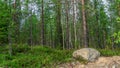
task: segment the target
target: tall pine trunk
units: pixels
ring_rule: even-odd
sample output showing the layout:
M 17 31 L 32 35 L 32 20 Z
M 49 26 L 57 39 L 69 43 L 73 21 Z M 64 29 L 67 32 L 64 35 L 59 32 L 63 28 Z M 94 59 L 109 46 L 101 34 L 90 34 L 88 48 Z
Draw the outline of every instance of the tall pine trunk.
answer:
M 8 36 L 9 48 L 9 55 L 12 56 L 12 44 L 11 31 L 11 21 L 9 21 L 8 30 Z M 10 6 L 11 0 L 9 0 L 9 4 L 10 8 L 9 10 L 10 16 L 10 20 L 12 18 L 11 15 L 12 15 L 11 12 L 11 4 Z
M 75 16 L 76 18 L 75 14 L 76 15 L 75 11 L 76 13 L 75 8 L 75 0 L 72 0 L 73 6 L 73 21 L 74 33 L 74 45 L 76 50 L 77 48 L 77 44 L 76 46 L 77 41 L 77 37 L 76 32 L 77 34 L 76 29 L 76 22 L 75 18 L 76 20 Z
M 58 0 L 56 4 L 57 4 L 56 8 L 57 6 L 56 12 L 57 10 L 56 14 L 57 12 L 56 19 L 56 35 L 55 42 L 56 40 L 55 45 L 57 45 L 62 46 L 63 42 L 62 30 L 61 19 L 61 0 Z
M 69 19 L 68 6 L 68 0 L 66 0 L 66 46 L 68 50 L 69 48 Z
M 20 5 L 20 1 L 19 0 L 15 0 L 13 6 L 14 11 L 13 14 L 13 19 L 15 26 L 15 43 L 17 43 L 18 45 L 19 41 L 20 31 L 20 12 L 21 8 Z
M 82 2 L 82 16 L 83 28 L 83 41 L 84 47 L 88 47 L 87 36 L 87 25 L 86 21 L 85 8 L 85 1 L 84 0 L 80 1 Z
M 42 0 L 42 11 L 41 16 L 42 20 L 41 25 L 41 45 L 44 45 L 45 43 L 45 39 L 44 32 L 45 34 L 44 30 L 45 32 L 44 27 L 44 1 Z

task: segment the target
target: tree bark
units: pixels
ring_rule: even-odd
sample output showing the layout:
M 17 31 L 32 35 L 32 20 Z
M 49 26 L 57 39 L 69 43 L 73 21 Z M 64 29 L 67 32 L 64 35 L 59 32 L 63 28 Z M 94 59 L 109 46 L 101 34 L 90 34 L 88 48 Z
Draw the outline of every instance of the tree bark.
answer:
M 84 0 L 80 1 L 82 2 L 82 15 L 83 27 L 83 39 L 84 47 L 88 47 L 87 36 L 87 25 L 86 21 L 85 8 L 85 1 Z
M 20 23 L 19 18 L 20 20 L 19 15 L 21 14 L 17 11 L 20 11 L 20 1 L 15 0 L 13 6 L 14 11 L 15 11 L 13 15 L 13 19 L 15 26 L 15 43 L 19 43 L 19 38 L 20 32 L 19 28 L 20 30 Z
M 11 21 L 9 22 L 8 31 L 8 36 L 9 48 L 9 53 L 11 57 L 12 55 L 12 45 L 11 32 Z M 9 0 L 9 4 L 10 8 L 9 13 L 10 11 L 10 15 L 12 15 L 11 12 L 11 4 L 10 6 L 11 0 Z M 12 18 L 11 16 L 10 20 Z
M 32 47 L 33 43 L 33 32 L 32 19 L 32 13 L 31 11 L 30 22 L 30 44 Z
M 44 32 L 45 34 L 44 30 L 45 32 L 44 27 L 44 1 L 42 0 L 42 11 L 41 15 L 42 19 L 41 26 L 41 45 L 43 46 L 45 43 L 45 39 Z
M 68 0 L 66 0 L 66 46 L 68 50 L 69 48 L 69 24 L 68 21 L 69 23 L 69 19 L 68 8 Z
M 73 1 L 73 20 L 74 32 L 74 43 L 75 49 L 77 49 L 76 42 L 77 44 L 77 40 L 76 29 L 76 23 L 75 16 L 76 18 L 75 14 L 76 16 L 75 9 L 75 0 L 71 0 Z
M 61 18 L 61 0 L 58 0 L 57 5 L 57 11 L 56 9 L 57 12 L 56 19 L 57 17 L 56 22 L 57 20 L 56 27 L 56 40 L 55 38 L 56 44 L 54 45 L 59 45 L 60 47 L 63 43 L 63 41 L 62 31 Z

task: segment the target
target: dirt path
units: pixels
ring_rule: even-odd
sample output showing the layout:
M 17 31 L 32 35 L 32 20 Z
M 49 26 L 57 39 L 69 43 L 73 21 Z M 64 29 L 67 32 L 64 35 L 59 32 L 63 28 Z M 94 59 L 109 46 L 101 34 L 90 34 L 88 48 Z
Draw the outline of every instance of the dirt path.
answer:
M 94 62 L 89 62 L 86 64 L 81 64 L 81 63 L 77 61 L 68 63 L 61 64 L 56 67 L 57 68 L 120 68 L 120 56 L 115 56 L 111 57 L 99 57 L 98 60 L 97 60 Z

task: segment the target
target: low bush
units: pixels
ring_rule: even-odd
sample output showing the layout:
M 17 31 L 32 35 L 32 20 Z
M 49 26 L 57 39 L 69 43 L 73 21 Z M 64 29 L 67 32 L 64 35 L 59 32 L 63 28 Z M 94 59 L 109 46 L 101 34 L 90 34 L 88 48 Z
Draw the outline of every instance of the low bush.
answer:
M 120 50 L 115 50 L 105 49 L 101 49 L 99 50 L 101 54 L 101 56 L 120 56 Z
M 11 56 L 9 55 L 8 50 L 9 50 L 8 46 L 6 46 L 0 47 L 0 67 L 9 68 L 43 68 L 41 67 L 48 68 L 53 68 L 54 66 L 62 63 L 74 61 L 74 59 L 72 57 L 73 50 L 63 50 L 48 48 L 50 47 L 34 46 L 33 47 L 26 45 L 13 45 L 12 48 L 13 46 L 12 51 L 13 49 L 13 55 Z M 102 57 L 103 56 L 109 56 L 120 55 L 120 50 L 116 50 L 102 49 L 98 49 L 100 52 Z M 79 59 L 75 59 L 81 62 L 82 63 L 86 64 L 87 62 L 88 61 L 81 59 L 83 58 L 77 58 Z
M 6 54 L 6 56 L 3 56 L 6 58 L 2 59 L 3 57 L 0 56 L 0 57 L 2 61 L 0 64 L 1 67 L 10 68 L 39 68 L 43 67 L 48 68 L 52 67 L 54 64 L 57 64 L 71 61 L 72 53 L 72 51 L 66 50 L 58 50 L 47 47 L 37 46 L 35 46 L 31 48 L 28 46 L 29 47 L 22 45 L 24 46 L 20 46 L 20 45 L 16 47 L 15 46 L 14 44 L 13 51 L 14 53 L 12 57 L 9 56 L 9 54 Z M 1 55 L 3 55 L 2 53 Z

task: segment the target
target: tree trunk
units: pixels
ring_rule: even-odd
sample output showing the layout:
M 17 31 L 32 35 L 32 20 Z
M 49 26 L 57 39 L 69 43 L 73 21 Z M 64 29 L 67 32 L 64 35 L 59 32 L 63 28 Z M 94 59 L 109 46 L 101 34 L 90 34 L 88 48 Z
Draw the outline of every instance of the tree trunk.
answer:
M 9 22 L 8 31 L 8 36 L 9 48 L 9 53 L 11 57 L 12 55 L 12 45 L 11 32 L 11 21 Z M 11 14 L 12 16 L 11 11 L 11 7 L 10 2 L 11 4 L 11 0 L 9 0 L 10 11 L 9 9 L 10 16 Z M 12 18 L 11 16 L 10 20 Z
M 61 18 L 61 0 L 58 0 L 57 5 L 57 11 L 56 9 L 57 12 L 56 19 L 57 17 L 56 22 L 57 20 L 56 29 L 56 40 L 55 38 L 56 44 L 54 45 L 59 45 L 60 47 L 63 43 L 63 41 L 62 31 Z
M 68 0 L 66 0 L 66 46 L 68 50 L 69 48 L 69 24 L 68 21 L 69 23 L 69 19 L 68 8 Z
M 33 45 L 33 31 L 32 30 L 33 30 L 33 26 L 32 26 L 32 15 L 30 16 L 30 44 L 31 46 Z M 32 13 L 31 13 L 32 14 Z
M 100 47 L 101 43 L 100 45 L 99 33 L 99 27 L 98 23 L 99 25 L 99 20 L 98 16 L 99 16 L 98 12 L 97 7 L 98 4 L 96 0 L 94 2 L 94 10 L 96 10 L 95 13 L 95 20 L 96 26 L 95 31 L 96 35 L 95 33 L 96 37 L 96 39 L 95 37 L 96 41 L 94 41 L 98 43 L 94 45 L 99 45 L 97 46 L 96 47 L 100 48 L 98 47 L 102 48 Z
M 76 31 L 76 19 L 75 21 L 76 17 L 75 14 L 76 16 L 75 9 L 75 0 L 71 0 L 73 1 L 73 19 L 74 31 L 74 43 L 75 49 L 77 49 L 76 42 L 77 44 L 77 40 Z
M 20 12 L 19 14 L 20 10 L 20 1 L 15 0 L 13 6 L 13 8 L 15 11 L 13 15 L 13 20 L 15 24 L 15 43 L 19 43 L 19 38 L 20 32 L 19 31 L 20 27 L 20 23 L 19 18 L 20 20 L 19 16 Z
M 84 47 L 88 47 L 87 36 L 87 26 L 86 19 L 85 15 L 86 17 L 85 12 L 85 1 L 84 0 L 80 1 L 82 2 L 82 15 L 83 27 L 83 39 Z
M 45 39 L 44 32 L 45 34 L 44 30 L 45 32 L 44 27 L 44 1 L 42 0 L 42 14 L 41 18 L 42 16 L 41 28 L 41 45 L 43 46 L 45 43 Z

